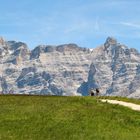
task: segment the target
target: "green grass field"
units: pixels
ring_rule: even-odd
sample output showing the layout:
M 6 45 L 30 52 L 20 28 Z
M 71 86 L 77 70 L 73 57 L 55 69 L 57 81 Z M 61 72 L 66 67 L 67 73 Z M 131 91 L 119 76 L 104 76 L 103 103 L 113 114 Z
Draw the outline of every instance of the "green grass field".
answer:
M 114 105 L 101 102 L 94 97 L 68 97 L 46 96 L 2 96 L 1 94 L 0 99 L 0 140 L 140 140 L 140 112 L 134 111 L 128 108 L 117 105 Z

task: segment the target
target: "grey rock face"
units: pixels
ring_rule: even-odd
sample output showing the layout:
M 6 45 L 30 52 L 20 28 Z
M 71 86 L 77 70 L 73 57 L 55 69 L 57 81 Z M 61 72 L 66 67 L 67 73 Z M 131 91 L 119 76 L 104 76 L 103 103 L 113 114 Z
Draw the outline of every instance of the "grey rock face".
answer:
M 42 54 L 44 52 L 44 48 L 46 47 L 42 46 L 38 46 L 33 50 L 31 52 L 30 59 L 34 59 L 37 58 L 35 59 L 39 58 L 41 52 Z
M 3 38 L 1 36 L 0 39 L 0 45 L 3 46 L 5 45 L 5 42 Z
M 140 56 L 139 52 L 135 49 L 129 49 L 124 45 L 119 44 L 115 39 L 108 38 L 105 43 L 100 50 L 103 50 L 99 55 L 94 58 L 96 58 L 91 65 L 89 72 L 89 77 L 87 81 L 84 85 L 81 86 L 86 87 L 87 87 L 87 93 L 88 95 L 89 87 L 95 87 L 95 85 L 99 86 L 102 94 L 112 96 L 122 96 L 135 97 L 139 98 L 140 96 L 140 92 L 138 92 L 140 86 L 139 79 L 140 79 L 139 75 Z
M 45 45 L 41 45 L 30 51 L 25 43 L 13 41 L 6 41 L 2 38 L 0 38 L 0 93 L 7 94 L 11 93 L 18 94 L 30 94 L 63 95 L 82 95 L 86 96 L 91 88 L 99 88 L 102 95 L 106 95 L 113 96 L 126 96 L 131 97 L 140 98 L 140 85 L 139 81 L 140 77 L 140 54 L 137 50 L 132 48 L 130 49 L 126 46 L 119 43 L 114 38 L 108 37 L 105 43 L 99 47 L 94 49 L 91 52 L 90 49 L 82 48 L 75 44 L 66 44 L 57 46 Z

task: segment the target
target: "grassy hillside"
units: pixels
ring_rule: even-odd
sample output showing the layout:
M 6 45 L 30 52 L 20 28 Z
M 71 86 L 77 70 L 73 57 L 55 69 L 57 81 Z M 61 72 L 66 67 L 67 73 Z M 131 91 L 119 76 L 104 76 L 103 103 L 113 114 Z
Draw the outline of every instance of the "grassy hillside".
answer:
M 113 140 L 140 140 L 140 113 L 124 107 L 117 105 L 113 105 L 99 102 L 96 98 L 92 97 L 72 97 L 40 96 L 0 96 L 0 140 Z

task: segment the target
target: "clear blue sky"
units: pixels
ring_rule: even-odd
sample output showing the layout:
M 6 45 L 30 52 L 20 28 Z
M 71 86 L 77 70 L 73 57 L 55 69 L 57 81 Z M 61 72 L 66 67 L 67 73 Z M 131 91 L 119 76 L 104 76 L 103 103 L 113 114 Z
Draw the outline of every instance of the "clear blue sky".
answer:
M 113 36 L 120 42 L 127 45 L 127 46 L 136 48 L 140 50 L 140 0 L 0 0 L 0 35 L 9 40 L 14 40 L 26 42 L 31 49 L 40 44 L 52 44 L 75 43 L 83 47 L 93 48 L 99 45 L 104 43 L 105 39 L 109 36 Z

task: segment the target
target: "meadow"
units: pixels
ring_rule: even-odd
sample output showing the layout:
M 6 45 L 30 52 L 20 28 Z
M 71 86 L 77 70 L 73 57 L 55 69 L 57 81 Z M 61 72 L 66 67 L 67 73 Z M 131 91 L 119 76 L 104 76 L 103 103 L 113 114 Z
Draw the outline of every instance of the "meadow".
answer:
M 128 108 L 122 106 L 109 104 L 100 102 L 98 97 L 73 97 L 51 96 L 26 96 L 22 95 L 18 96 L 8 95 L 0 95 L 0 140 L 113 140 L 140 140 L 140 112 L 134 111 Z M 128 99 L 129 103 L 130 101 L 140 103 L 140 100 Z M 122 100 L 128 100 L 123 97 Z M 118 98 L 120 100 L 122 99 Z

